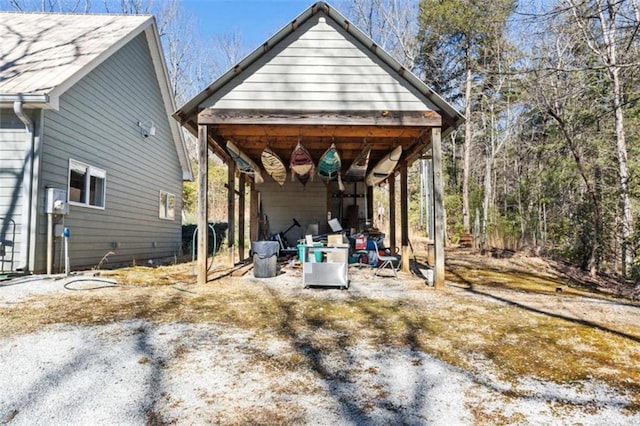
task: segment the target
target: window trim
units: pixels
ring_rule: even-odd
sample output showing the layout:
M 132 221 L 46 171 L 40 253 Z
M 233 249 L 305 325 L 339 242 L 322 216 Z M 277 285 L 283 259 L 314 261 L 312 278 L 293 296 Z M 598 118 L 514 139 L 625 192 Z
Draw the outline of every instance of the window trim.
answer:
M 69 159 L 69 163 L 67 183 L 67 200 L 70 205 L 101 210 L 105 210 L 106 202 L 107 172 L 104 170 L 90 165 L 77 160 Z M 84 188 L 87 198 L 87 202 L 71 201 L 71 173 L 73 169 L 77 170 L 84 169 L 85 173 L 85 188 Z M 89 201 L 91 180 L 92 177 L 102 179 L 103 183 L 101 202 L 102 205 L 98 205 L 90 204 L 90 199 Z
M 171 221 L 175 221 L 176 205 L 176 198 L 175 194 L 163 190 L 159 190 L 158 207 L 158 215 L 159 219 L 164 220 Z M 170 198 L 173 198 L 173 205 L 171 210 L 173 210 L 173 215 L 169 215 L 170 208 L 169 207 L 170 203 L 169 202 Z M 166 196 L 164 204 L 163 201 L 163 195 Z M 161 213 L 164 212 L 164 215 Z

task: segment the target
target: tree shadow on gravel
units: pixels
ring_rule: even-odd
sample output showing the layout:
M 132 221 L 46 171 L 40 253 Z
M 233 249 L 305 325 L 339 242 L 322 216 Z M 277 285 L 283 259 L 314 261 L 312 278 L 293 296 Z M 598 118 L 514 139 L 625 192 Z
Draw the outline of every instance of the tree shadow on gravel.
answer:
M 357 424 L 380 423 L 380 417 L 371 415 L 371 410 L 361 404 L 351 396 L 356 382 L 350 371 L 334 371 L 327 363 L 324 354 L 328 350 L 312 338 L 312 332 L 301 334 L 296 326 L 300 319 L 285 300 L 281 300 L 273 289 L 268 289 L 272 297 L 278 301 L 282 313 L 281 330 L 293 343 L 300 354 L 304 355 L 314 370 L 325 382 L 335 398 L 341 405 L 346 419 Z M 608 406 L 633 411 L 640 409 L 640 405 L 633 399 L 625 403 L 625 397 L 619 395 L 599 396 L 578 394 L 574 397 L 559 394 L 551 381 L 548 388 L 545 380 L 541 380 L 540 390 L 518 389 L 489 375 L 452 366 L 453 370 L 480 386 L 514 401 L 529 401 L 534 403 L 561 404 L 581 410 L 591 409 L 595 406 Z M 389 327 L 381 313 L 365 303 L 356 306 L 364 316 L 367 326 L 380 341 L 380 346 L 384 348 L 389 341 L 400 342 L 409 350 L 414 362 L 421 362 L 420 355 L 425 355 L 425 333 L 437 335 L 437 329 L 425 330 L 429 326 L 423 316 L 415 317 L 404 313 L 403 301 L 399 299 L 397 309 L 393 307 L 393 315 L 402 325 L 402 336 L 400 340 L 397 335 L 391 335 L 393 327 Z M 375 406 L 386 413 L 385 421 L 394 424 L 411 424 L 423 418 L 429 403 L 428 391 L 436 385 L 432 377 L 421 372 L 419 377 L 415 377 L 416 385 L 410 402 L 399 408 L 388 395 L 376 398 Z M 532 313 L 540 314 L 615 335 L 634 343 L 640 343 L 640 337 L 599 324 L 595 322 L 560 314 L 552 311 L 529 306 L 516 300 L 511 300 L 506 296 L 499 296 L 483 291 L 457 273 L 457 278 L 466 284 L 464 290 L 480 296 L 487 297 Z M 629 395 L 637 395 L 640 391 L 640 384 L 621 380 L 607 381 L 615 390 L 625 389 Z M 303 328 L 315 329 L 330 328 L 332 321 L 312 317 L 303 319 Z M 353 356 L 349 351 L 349 340 L 343 336 L 344 342 L 337 342 L 346 361 Z M 505 286 L 505 290 L 515 290 Z M 517 376 L 524 379 L 529 376 Z M 337 382 L 336 377 L 342 378 Z
M 43 353 L 43 363 L 39 370 L 41 375 L 27 387 L 2 396 L 2 405 L 9 409 L 8 412 L 0 412 L 0 424 L 10 424 L 14 419 L 23 423 L 37 423 L 39 419 L 35 416 L 38 411 L 42 411 L 42 404 L 55 402 L 57 411 L 49 412 L 49 420 L 53 422 L 70 422 L 77 414 L 76 409 L 82 413 L 87 407 L 87 392 L 106 392 L 108 389 L 96 388 L 97 384 L 93 383 L 86 388 L 78 389 L 70 389 L 71 383 L 75 382 L 84 373 L 97 374 L 94 370 L 103 364 L 103 357 L 108 355 L 112 349 L 108 341 L 98 333 L 95 340 L 86 341 L 79 347 L 74 345 L 65 350 L 65 359 L 52 369 L 47 353 Z M 157 406 L 164 393 L 164 370 L 166 363 L 165 357 L 153 347 L 149 333 L 151 327 L 146 322 L 126 331 L 120 330 L 117 334 L 121 344 L 122 331 L 131 336 L 125 340 L 125 345 L 131 345 L 135 351 L 138 364 L 144 367 L 146 371 L 144 382 L 139 384 L 145 392 L 144 397 L 129 402 L 136 405 L 136 411 L 146 418 L 146 425 L 162 425 L 167 423 Z M 12 375 L 6 371 L 3 375 L 7 381 Z M 60 394 L 65 395 L 63 402 L 58 401 Z M 93 327 L 107 323 L 89 325 Z M 131 384 L 127 384 L 124 389 L 130 388 Z M 38 368 L 35 364 L 32 368 Z
M 158 426 L 168 424 L 167 420 L 163 419 L 159 405 L 159 401 L 163 394 L 164 370 L 167 363 L 163 356 L 156 352 L 149 340 L 149 331 L 147 326 L 141 326 L 136 329 L 135 347 L 141 356 L 138 362 L 147 365 L 150 370 L 147 376 L 146 391 L 146 398 L 142 403 L 140 409 L 146 414 L 146 426 Z
M 19 417 L 23 413 L 27 413 L 36 404 L 50 395 L 57 392 L 59 386 L 52 386 L 51 383 L 59 384 L 65 381 L 67 377 L 79 371 L 91 354 L 89 350 L 83 350 L 77 352 L 73 357 L 57 368 L 40 377 L 27 388 L 21 391 L 2 396 L 4 405 L 10 407 L 10 411 L 6 413 L 0 413 L 0 424 L 8 424 L 12 420 Z M 5 380 L 11 374 L 3 373 Z
M 288 338 L 295 349 L 308 363 L 313 371 L 325 384 L 331 395 L 340 406 L 341 415 L 347 423 L 362 424 L 380 424 L 380 415 L 372 415 L 373 407 L 359 401 L 359 395 L 366 393 L 359 385 L 353 371 L 348 368 L 333 368 L 326 354 L 337 349 L 344 365 L 348 366 L 358 361 L 357 355 L 351 351 L 352 337 L 340 332 L 330 348 L 311 338 L 315 331 L 331 331 L 331 322 L 315 318 L 304 318 L 302 326 L 305 330 L 304 334 L 298 331 L 296 315 L 287 301 L 281 298 L 275 290 L 268 288 L 270 295 L 278 304 L 282 317 L 278 331 Z M 384 424 L 418 424 L 422 418 L 425 399 L 421 397 L 428 387 L 426 377 L 417 377 L 415 391 L 409 406 L 400 406 L 385 395 L 389 394 L 385 391 L 379 391 L 374 403 L 375 407 L 385 412 Z M 417 335 L 419 327 L 407 320 L 408 331 L 406 338 L 413 363 L 417 365 L 422 362 Z M 362 307 L 363 312 L 368 318 L 367 323 L 372 325 L 380 335 L 388 335 L 388 330 L 377 319 L 377 312 Z

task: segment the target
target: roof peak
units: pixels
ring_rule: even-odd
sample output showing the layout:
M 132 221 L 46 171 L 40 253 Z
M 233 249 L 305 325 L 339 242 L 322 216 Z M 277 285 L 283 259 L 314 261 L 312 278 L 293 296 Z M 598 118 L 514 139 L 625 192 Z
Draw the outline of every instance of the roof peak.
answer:
M 375 56 L 401 78 L 439 108 L 444 115 L 446 123 L 445 130 L 449 130 L 464 120 L 462 115 L 439 95 L 435 92 L 409 70 L 408 70 L 360 29 L 346 18 L 335 8 L 326 2 L 320 1 L 308 7 L 263 43 L 250 53 L 237 64 L 210 84 L 202 91 L 184 104 L 174 113 L 174 117 L 184 125 L 189 122 L 193 126 L 195 117 L 198 113 L 199 106 L 207 99 L 211 97 L 241 74 L 246 73 L 248 69 L 276 46 L 293 34 L 301 30 L 307 22 L 317 17 L 318 21 L 322 19 L 325 23 L 329 20 L 334 22 L 341 32 L 351 37 L 366 50 Z M 190 131 L 194 131 L 195 127 L 191 127 Z

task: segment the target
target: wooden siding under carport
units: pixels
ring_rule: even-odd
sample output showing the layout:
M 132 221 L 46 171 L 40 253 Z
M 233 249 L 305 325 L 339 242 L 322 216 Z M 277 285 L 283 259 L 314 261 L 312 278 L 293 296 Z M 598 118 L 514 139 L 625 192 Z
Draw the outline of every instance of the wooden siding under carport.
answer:
M 312 181 L 308 182 L 304 187 L 297 181 L 293 182 L 289 173 L 286 182 L 282 187 L 266 175 L 264 184 L 255 187 L 259 189 L 263 213 L 268 217 L 271 233 L 283 232 L 292 226 L 294 217 L 300 223 L 300 227 L 293 227 L 286 236 L 290 242 L 304 237 L 307 226 L 315 224 L 326 224 L 327 213 L 327 190 L 325 184 L 317 177 Z

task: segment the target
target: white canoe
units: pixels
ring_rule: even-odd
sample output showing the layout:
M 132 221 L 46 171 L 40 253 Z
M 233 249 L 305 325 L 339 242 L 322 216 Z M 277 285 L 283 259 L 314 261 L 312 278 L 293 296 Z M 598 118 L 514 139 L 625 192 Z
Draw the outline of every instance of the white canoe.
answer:
M 352 163 L 346 173 L 345 178 L 346 181 L 359 181 L 364 179 L 366 175 L 371 149 L 371 144 L 366 144 L 362 151 L 358 155 Z
M 253 176 L 256 184 L 260 184 L 264 182 L 259 166 L 254 162 L 231 141 L 227 141 L 226 147 L 228 152 L 237 165 L 240 172 Z
M 394 150 L 389 153 L 378 162 L 372 169 L 366 177 L 365 181 L 368 186 L 373 186 L 382 182 L 392 173 L 401 157 L 402 151 L 402 146 L 397 146 Z

